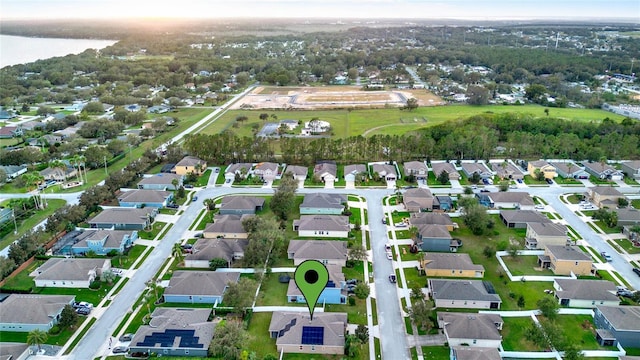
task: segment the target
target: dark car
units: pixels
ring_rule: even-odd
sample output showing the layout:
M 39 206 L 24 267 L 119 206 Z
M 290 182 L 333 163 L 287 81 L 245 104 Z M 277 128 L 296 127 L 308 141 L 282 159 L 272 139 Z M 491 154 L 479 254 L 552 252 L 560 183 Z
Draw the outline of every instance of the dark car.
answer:
M 193 202 L 197 201 L 198 197 L 197 196 L 193 196 L 192 201 Z
M 633 268 L 633 272 L 637 274 L 639 277 L 640 275 L 640 268 Z
M 114 350 L 112 352 L 115 354 L 122 353 L 126 353 L 128 350 L 129 349 L 125 346 L 118 346 L 112 349 Z
M 523 181 L 524 180 L 520 179 L 515 180 L 520 184 L 524 183 L 523 182 Z
M 120 335 L 119 341 L 123 342 L 130 341 L 131 341 L 134 335 L 135 334 L 129 333 L 128 333 L 121 336 Z
M 91 313 L 91 309 L 86 307 L 81 307 L 76 309 L 76 313 L 82 315 L 89 315 Z
M 389 281 L 392 283 L 396 283 L 396 275 L 392 274 L 390 275 L 389 276 Z
M 183 186 L 185 187 L 183 188 L 188 189 L 193 189 L 194 187 L 193 185 L 189 184 Z
M 179 205 L 175 204 L 176 203 L 173 203 L 169 204 L 165 207 L 175 209 L 179 208 Z
M 550 179 L 546 179 L 544 180 L 548 183 L 546 184 L 553 184 L 553 181 Z

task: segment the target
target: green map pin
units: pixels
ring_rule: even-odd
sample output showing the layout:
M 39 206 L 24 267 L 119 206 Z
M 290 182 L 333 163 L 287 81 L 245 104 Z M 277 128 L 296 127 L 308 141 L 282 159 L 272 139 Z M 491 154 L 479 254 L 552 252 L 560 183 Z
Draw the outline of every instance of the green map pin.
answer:
M 306 300 L 310 313 L 311 321 L 313 318 L 314 310 L 320 295 L 328 283 L 329 277 L 327 268 L 320 262 L 316 260 L 306 260 L 297 266 L 294 276 L 295 283 L 302 293 Z

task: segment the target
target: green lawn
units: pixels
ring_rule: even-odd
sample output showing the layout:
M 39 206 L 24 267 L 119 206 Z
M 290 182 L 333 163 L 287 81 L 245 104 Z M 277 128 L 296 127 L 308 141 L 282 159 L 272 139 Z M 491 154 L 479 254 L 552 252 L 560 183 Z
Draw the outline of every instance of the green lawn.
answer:
M 178 210 L 169 208 L 162 208 L 160 209 L 159 210 L 159 214 L 174 215 L 178 212 Z
M 46 209 L 37 211 L 35 214 L 23 220 L 17 221 L 18 228 L 17 229 L 17 234 L 14 234 L 14 231 L 11 231 L 6 235 L 0 239 L 0 248 L 4 248 L 16 240 L 28 230 L 35 228 L 37 224 L 38 224 L 51 215 L 56 210 L 66 204 L 66 200 L 56 199 L 47 199 L 48 206 Z
M 199 187 L 206 186 L 208 183 L 210 175 L 211 177 L 212 170 L 208 169 L 202 175 L 198 177 L 194 186 Z M 218 173 L 216 173 L 216 175 L 217 177 Z
M 568 343 L 576 345 L 583 350 L 609 350 L 616 349 L 613 347 L 602 347 L 598 345 L 595 335 L 595 329 L 592 317 L 587 315 L 558 315 L 555 322 L 559 327 L 563 329 L 563 334 L 567 339 Z M 541 321 L 545 321 L 543 318 Z
M 423 346 L 422 349 L 423 355 L 425 359 L 436 360 L 446 360 L 450 359 L 450 348 L 445 346 Z
M 518 256 L 514 258 L 510 256 L 506 256 L 502 258 L 512 275 L 516 276 L 525 275 L 531 275 L 544 276 L 546 275 L 553 276 L 553 272 L 549 269 L 540 269 L 538 266 L 538 256 Z
M 167 223 L 157 221 L 152 224 L 152 226 L 151 230 L 147 231 L 146 230 L 138 231 L 138 234 L 141 239 L 153 240 L 160 232 Z
M 306 304 L 287 303 L 287 295 L 288 283 L 281 283 L 277 280 L 282 273 L 272 273 L 263 280 L 257 300 L 255 305 L 262 306 L 306 306 Z M 292 278 L 293 278 L 293 274 L 289 274 Z
M 103 283 L 99 289 L 93 290 L 86 288 L 58 288 L 48 287 L 34 288 L 33 294 L 50 295 L 76 295 L 76 301 L 85 301 L 93 304 L 94 305 L 98 305 L 115 284 L 115 282 L 111 284 Z
M 616 234 L 621 233 L 620 229 L 616 226 L 614 227 L 610 227 L 606 225 L 603 221 L 599 220 L 592 222 L 597 226 L 601 229 L 601 230 L 607 234 Z
M 270 353 L 275 355 L 276 353 L 275 339 L 270 338 L 268 330 L 272 314 L 270 313 L 253 313 L 251 319 L 248 329 L 249 339 L 246 347 L 256 352 L 259 358 L 261 358 L 265 355 Z
M 538 186 L 536 185 L 544 186 L 548 186 L 548 185 L 545 180 L 540 181 L 535 179 L 531 176 L 529 175 L 525 175 L 524 178 L 524 182 L 526 183 L 524 184 Z
M 640 199 L 630 200 L 632 206 L 637 209 L 640 209 Z
M 572 204 L 577 204 L 583 199 L 583 195 L 573 194 L 566 197 L 566 199 Z
M 640 247 L 634 247 L 632 243 L 627 239 L 614 239 L 615 243 L 617 244 L 630 254 L 636 254 L 640 253 Z
M 118 268 L 129 269 L 137 259 L 143 253 L 147 246 L 141 245 L 135 245 L 130 248 L 126 256 L 118 257 L 114 257 L 112 260 L 112 266 Z
M 543 351 L 543 349 L 527 339 L 525 332 L 530 326 L 534 324 L 532 318 L 528 316 L 526 317 L 503 317 L 504 324 L 501 333 L 503 339 L 502 344 L 505 351 Z
M 2 289 L 8 290 L 10 289 L 15 290 L 22 290 L 28 292 L 35 287 L 35 283 L 32 277 L 29 276 L 30 273 L 34 271 L 40 266 L 45 263 L 46 260 L 35 260 L 29 267 L 19 273 L 15 276 L 7 280 L 5 284 Z
M 65 344 L 73 334 L 78 327 L 88 318 L 84 316 L 79 316 L 78 322 L 75 325 L 73 329 L 69 328 L 63 330 L 59 333 L 55 335 L 48 334 L 48 337 L 44 344 L 56 345 L 61 346 Z M 27 341 L 28 332 L 16 332 L 0 331 L 0 339 L 2 339 L 2 342 L 15 342 L 26 343 Z

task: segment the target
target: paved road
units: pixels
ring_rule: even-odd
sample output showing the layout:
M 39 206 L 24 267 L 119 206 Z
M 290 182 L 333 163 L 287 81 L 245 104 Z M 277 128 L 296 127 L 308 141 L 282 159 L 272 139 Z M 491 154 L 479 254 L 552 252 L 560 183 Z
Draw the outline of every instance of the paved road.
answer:
M 425 88 L 427 88 L 427 86 L 418 75 L 413 67 L 405 66 L 405 70 L 411 75 L 414 80 L 415 85 L 416 84 L 420 84 Z

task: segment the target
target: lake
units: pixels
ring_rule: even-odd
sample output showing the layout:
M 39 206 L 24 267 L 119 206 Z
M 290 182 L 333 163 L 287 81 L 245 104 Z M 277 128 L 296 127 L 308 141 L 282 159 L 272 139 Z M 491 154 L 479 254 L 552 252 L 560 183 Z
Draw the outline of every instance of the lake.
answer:
M 0 68 L 7 66 L 33 62 L 37 60 L 80 53 L 90 48 L 95 49 L 101 49 L 118 42 L 114 40 L 69 39 L 51 38 L 41 38 L 27 37 L 4 35 L 0 35 Z

